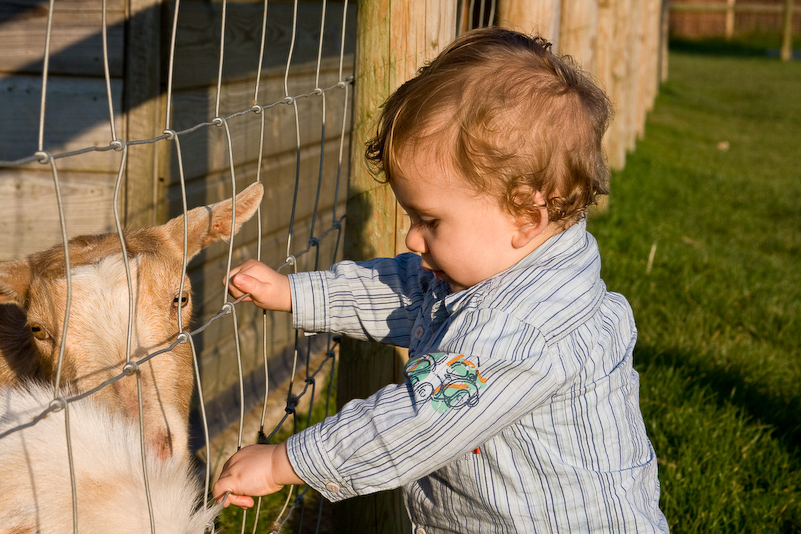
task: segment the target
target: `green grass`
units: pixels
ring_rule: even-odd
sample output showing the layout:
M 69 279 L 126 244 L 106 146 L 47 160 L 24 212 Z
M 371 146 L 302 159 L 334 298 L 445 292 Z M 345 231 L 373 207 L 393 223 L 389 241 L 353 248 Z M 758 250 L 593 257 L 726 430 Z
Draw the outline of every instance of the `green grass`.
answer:
M 598 238 L 603 260 L 603 276 L 610 290 L 625 294 L 632 304 L 640 333 L 634 362 L 641 375 L 641 402 L 646 423 L 659 459 L 662 506 L 673 532 L 725 533 L 801 532 L 801 276 L 801 62 L 782 63 L 744 42 L 726 48 L 720 43 L 682 43 L 671 47 L 669 80 L 661 87 L 654 111 L 649 114 L 645 135 L 627 161 L 625 170 L 613 175 L 609 211 L 590 220 L 589 229 Z M 654 246 L 656 252 L 649 272 L 648 259 Z M 728 142 L 728 151 L 717 148 L 720 142 Z

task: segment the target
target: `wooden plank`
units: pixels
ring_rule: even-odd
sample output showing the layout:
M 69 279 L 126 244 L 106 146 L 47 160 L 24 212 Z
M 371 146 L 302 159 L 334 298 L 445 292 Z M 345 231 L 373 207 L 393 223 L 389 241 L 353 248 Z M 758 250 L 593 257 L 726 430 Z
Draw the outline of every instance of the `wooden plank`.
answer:
M 498 25 L 525 33 L 538 35 L 552 42 L 555 49 L 559 49 L 559 36 L 561 4 L 561 0 L 543 0 L 535 2 L 527 0 L 508 0 L 498 3 Z
M 1 169 L 0 174 L 0 261 L 18 259 L 62 242 L 60 222 L 53 178 L 51 172 L 36 172 L 26 169 Z M 116 175 L 59 172 L 59 181 L 64 207 L 68 237 L 84 234 L 111 231 L 115 228 L 112 206 L 113 192 Z
M 364 165 L 364 144 L 372 134 L 380 105 L 395 88 L 412 75 L 425 59 L 431 59 L 441 47 L 453 39 L 456 25 L 456 2 L 431 0 L 414 4 L 400 0 L 364 0 L 359 4 L 351 164 L 351 171 L 347 205 L 348 221 L 345 238 L 345 258 L 364 259 L 377 256 L 391 256 L 399 252 L 403 231 L 398 206 L 388 185 L 376 183 Z M 352 398 L 364 398 L 386 384 L 403 381 L 395 350 L 391 347 L 344 338 L 341 343 L 337 402 L 340 406 Z M 346 500 L 334 506 L 336 531 L 350 534 L 408 532 L 410 528 L 399 490 Z
M 279 229 L 288 232 L 291 218 L 296 174 L 296 155 L 292 153 L 266 157 L 262 163 L 262 179 L 265 186 L 265 196 L 263 202 L 262 221 L 264 232 L 268 234 Z M 311 146 L 301 152 L 300 163 L 301 167 L 298 200 L 295 210 L 295 216 L 298 221 L 312 216 L 315 204 L 320 151 L 319 146 Z M 230 197 L 231 183 L 230 173 L 220 172 L 206 176 L 203 180 L 195 180 L 187 183 L 187 202 L 190 207 L 211 203 Z M 338 145 L 327 143 L 323 163 L 323 180 L 320 190 L 319 212 L 330 210 L 334 204 L 337 166 Z M 237 191 L 241 190 L 256 179 L 256 162 L 237 168 Z M 170 212 L 173 216 L 181 213 L 180 187 L 176 182 L 172 182 L 166 194 L 170 207 Z M 303 249 L 311 236 L 297 228 L 294 233 L 293 244 Z M 344 184 L 340 184 L 339 203 L 345 199 Z M 339 210 L 340 216 L 345 211 Z
M 91 78 L 53 76 L 49 78 L 45 122 L 44 149 L 54 154 L 90 147 L 107 147 L 111 141 L 111 133 L 105 83 L 103 79 Z M 41 89 L 41 78 L 37 76 L 13 75 L 0 78 L 0 94 L 4 95 L 4 102 L 0 109 L 0 123 L 2 130 L 0 141 L 0 160 L 14 160 L 32 155 L 37 151 L 38 141 Z M 59 160 L 59 169 L 76 171 L 108 173 L 118 171 L 121 154 L 113 150 L 80 157 Z M 122 82 L 112 79 L 111 90 L 118 125 L 122 99 Z
M 598 2 L 594 0 L 562 0 L 559 34 L 560 54 L 572 56 L 586 72 L 596 75 L 597 67 L 596 48 L 598 36 Z
M 609 10 L 604 19 L 605 25 L 604 32 L 609 38 L 608 59 L 608 95 L 615 109 L 615 117 L 606 133 L 604 140 L 610 167 L 615 170 L 624 168 L 626 156 L 626 126 L 628 122 L 628 115 L 629 109 L 627 99 L 629 90 L 628 81 L 629 71 L 628 50 L 630 5 L 632 0 L 617 0 L 609 2 Z
M 165 127 L 163 114 L 161 67 L 161 0 L 126 0 L 128 14 L 125 53 L 125 134 L 127 140 L 152 139 L 160 135 Z M 164 173 L 165 143 L 142 145 L 131 151 L 127 164 L 123 205 L 126 223 L 144 226 L 166 222 L 167 217 L 160 203 L 159 177 Z
M 174 82 L 176 90 L 192 87 L 216 85 L 218 71 L 221 10 L 221 2 L 190 1 L 181 3 L 179 18 L 179 30 L 176 40 Z M 225 80 L 233 80 L 251 77 L 257 70 L 263 15 L 263 2 L 251 3 L 228 3 L 225 53 L 223 75 Z M 280 68 L 283 74 L 290 48 L 293 13 L 293 3 L 272 3 L 268 5 L 267 35 L 263 68 Z M 320 2 L 300 2 L 298 6 L 298 24 L 290 74 L 297 66 L 316 62 L 319 43 L 319 35 L 322 12 Z M 328 2 L 323 40 L 323 53 L 325 57 L 339 57 L 343 3 Z M 355 2 L 349 2 L 345 54 L 352 54 L 355 37 Z M 168 20 L 172 20 L 174 4 L 168 3 L 165 10 Z
M 64 3 L 60 1 L 55 3 L 50 49 L 51 55 L 49 65 L 49 74 L 67 74 L 100 77 L 104 76 L 102 44 L 102 20 L 100 3 L 96 1 L 86 1 Z M 48 10 L 42 3 L 31 0 L 4 1 L 0 5 L 0 40 L 3 44 L 3 53 L 0 57 L 0 72 L 20 74 L 25 73 L 42 73 Z M 121 0 L 109 1 L 107 15 L 109 63 L 111 76 L 121 77 L 123 60 L 124 12 Z
M 191 179 L 212 172 L 227 169 L 229 165 L 224 127 L 207 127 L 181 136 L 180 141 L 184 153 L 193 156 L 184 160 L 186 176 Z M 264 111 L 266 144 L 265 155 L 296 151 L 295 112 L 292 104 L 280 103 Z M 215 88 L 175 94 L 173 105 L 175 128 L 178 130 L 213 120 Z M 234 150 L 234 161 L 236 165 L 255 160 L 258 155 L 259 132 L 262 116 L 252 112 L 229 120 Z M 320 144 L 322 121 L 322 97 L 317 95 L 297 99 L 301 144 Z M 338 139 L 341 129 L 344 114 L 346 91 L 339 86 L 326 91 L 326 136 L 329 140 Z M 248 110 L 253 97 L 253 84 L 246 82 L 234 82 L 223 86 L 221 110 Z M 301 76 L 293 76 L 290 80 L 290 88 L 294 94 L 307 94 L 314 90 L 314 72 Z M 283 94 L 283 79 L 271 78 L 263 81 L 260 94 L 266 94 L 264 105 L 277 101 L 269 98 L 279 91 Z M 321 72 L 321 85 L 328 87 L 336 84 L 338 72 L 334 69 Z
M 658 69 L 659 75 L 659 83 L 665 82 L 668 78 L 669 70 L 669 44 L 670 26 L 669 3 L 662 0 L 660 14 L 660 36 L 659 65 Z
M 792 0 L 785 0 L 783 8 L 782 41 L 780 51 L 780 57 L 782 61 L 788 61 L 792 60 L 793 54 L 792 46 L 793 42 L 793 10 L 794 6 Z
M 625 45 L 628 50 L 625 56 L 628 62 L 626 69 L 626 93 L 621 102 L 625 111 L 626 121 L 624 128 L 624 144 L 626 152 L 630 152 L 635 149 L 637 136 L 639 112 L 641 86 L 639 73 L 642 69 L 642 49 L 644 28 L 642 23 L 643 9 L 643 2 L 639 0 L 634 0 L 630 3 L 628 17 L 628 39 Z

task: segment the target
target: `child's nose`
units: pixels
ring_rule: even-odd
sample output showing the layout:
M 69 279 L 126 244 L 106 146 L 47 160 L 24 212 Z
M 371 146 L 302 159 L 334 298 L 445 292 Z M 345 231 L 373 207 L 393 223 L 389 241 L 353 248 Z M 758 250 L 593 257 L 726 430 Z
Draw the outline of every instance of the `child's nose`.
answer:
M 426 244 L 420 232 L 413 225 L 407 233 L 405 242 L 406 246 L 409 250 L 413 252 L 422 254 L 427 252 Z

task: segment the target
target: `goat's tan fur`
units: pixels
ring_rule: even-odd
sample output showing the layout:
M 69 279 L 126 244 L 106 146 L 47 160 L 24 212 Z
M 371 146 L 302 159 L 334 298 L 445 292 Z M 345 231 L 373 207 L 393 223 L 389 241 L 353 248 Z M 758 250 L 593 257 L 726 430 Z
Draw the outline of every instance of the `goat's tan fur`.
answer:
M 129 307 L 128 288 L 118 234 L 78 236 L 69 242 L 72 289 L 71 306 L 62 372 L 62 383 L 78 392 L 84 392 L 121 373 L 125 363 Z M 67 292 L 66 275 L 63 246 L 58 246 L 17 261 L 0 263 L 0 384 L 13 384 L 21 378 L 52 382 L 56 374 Z M 192 311 L 190 280 L 185 278 L 183 295 L 179 295 L 183 257 L 184 217 L 179 216 L 160 226 L 124 231 L 132 281 L 134 312 L 130 357 L 134 361 L 172 344 L 178 335 L 178 303 L 185 299 L 181 309 L 182 326 L 187 331 Z M 170 352 L 158 355 L 140 367 L 144 418 L 147 435 L 154 450 L 163 457 L 188 454 L 188 434 L 187 425 L 193 382 L 191 350 L 188 344 L 179 344 Z M 232 212 L 230 199 L 213 205 L 193 209 L 187 213 L 188 241 L 187 261 L 209 244 L 230 237 Z M 128 376 L 99 391 L 97 397 L 134 420 L 138 420 L 138 395 L 135 377 Z M 237 196 L 234 232 L 254 214 L 261 200 L 263 190 L 261 184 L 253 184 Z
M 142 534 L 151 532 L 150 517 L 145 489 L 138 425 L 119 414 L 110 412 L 105 404 L 90 397 L 70 404 L 68 410 L 76 489 L 79 534 Z M 35 425 L 10 434 L 0 440 L 0 465 L 4 466 L 0 479 L 0 534 L 73 534 L 73 499 L 67 451 L 65 413 L 61 411 L 49 414 Z M 147 451 L 146 461 L 156 534 L 202 534 L 219 510 L 217 506 L 207 509 L 198 506 L 202 488 L 187 459 L 176 457 L 162 459 Z M 0 387 L 0 433 L 30 421 L 47 407 L 53 396 L 52 388 L 41 383 L 24 384 Z

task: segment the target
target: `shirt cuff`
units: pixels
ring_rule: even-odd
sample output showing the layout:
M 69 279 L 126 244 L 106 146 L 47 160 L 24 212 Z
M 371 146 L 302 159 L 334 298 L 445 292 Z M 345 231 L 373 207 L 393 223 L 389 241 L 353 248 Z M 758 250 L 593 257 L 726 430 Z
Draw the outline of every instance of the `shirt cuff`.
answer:
M 302 329 L 304 332 L 311 333 L 328 332 L 327 325 L 328 290 L 324 271 L 313 271 L 293 274 L 288 275 L 291 291 L 293 327 Z
M 328 501 L 335 502 L 359 495 L 354 489 L 350 481 L 342 477 L 331 462 L 323 446 L 320 429 L 322 425 L 318 424 L 290 437 L 286 443 L 289 460 L 296 474 L 309 486 L 321 493 Z

